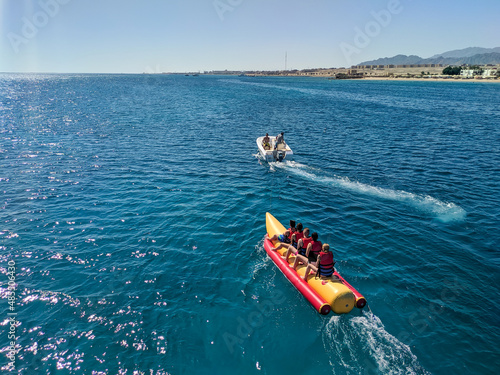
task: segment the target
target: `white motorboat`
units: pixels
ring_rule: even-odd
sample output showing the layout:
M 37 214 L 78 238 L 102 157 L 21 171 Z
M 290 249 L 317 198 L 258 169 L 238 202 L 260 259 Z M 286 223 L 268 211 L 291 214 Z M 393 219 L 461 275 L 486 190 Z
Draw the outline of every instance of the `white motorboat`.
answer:
M 270 162 L 283 161 L 287 160 L 288 161 L 293 160 L 293 152 L 289 146 L 283 141 L 283 142 L 276 145 L 276 137 L 270 137 L 269 136 L 270 140 L 269 144 L 264 144 L 263 141 L 265 137 L 258 137 L 256 141 L 259 151 L 262 156 L 266 161 Z

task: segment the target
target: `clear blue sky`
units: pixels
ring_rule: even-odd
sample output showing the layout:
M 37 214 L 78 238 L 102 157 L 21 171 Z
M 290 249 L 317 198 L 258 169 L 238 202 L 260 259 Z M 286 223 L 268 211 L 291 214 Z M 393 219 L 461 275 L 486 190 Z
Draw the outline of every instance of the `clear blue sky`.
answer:
M 126 73 L 221 70 L 275 70 L 284 68 L 285 51 L 288 57 L 287 69 L 349 66 L 363 61 L 400 54 L 413 54 L 426 57 L 451 50 L 469 47 L 500 47 L 500 0 L 494 0 L 329 0 L 0 0 L 0 72 L 93 72 Z

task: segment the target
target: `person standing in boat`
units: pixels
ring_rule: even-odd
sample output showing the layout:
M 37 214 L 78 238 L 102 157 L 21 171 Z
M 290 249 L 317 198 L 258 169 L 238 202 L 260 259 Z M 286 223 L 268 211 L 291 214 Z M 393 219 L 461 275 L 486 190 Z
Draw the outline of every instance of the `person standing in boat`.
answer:
M 315 272 L 317 276 L 330 278 L 335 271 L 334 267 L 335 263 L 333 255 L 328 244 L 323 244 L 322 249 L 318 256 L 316 264 L 309 263 L 305 271 L 303 279 L 307 282 L 307 276 L 311 270 Z
M 270 150 L 271 146 L 270 143 L 270 139 L 268 133 L 266 133 L 266 135 L 263 139 L 262 144 L 264 149 L 266 150 Z
M 279 144 L 283 144 L 285 143 L 284 140 L 284 132 L 280 132 L 282 133 L 277 135 L 279 136 L 276 136 L 275 149 L 276 151 L 277 149 Z

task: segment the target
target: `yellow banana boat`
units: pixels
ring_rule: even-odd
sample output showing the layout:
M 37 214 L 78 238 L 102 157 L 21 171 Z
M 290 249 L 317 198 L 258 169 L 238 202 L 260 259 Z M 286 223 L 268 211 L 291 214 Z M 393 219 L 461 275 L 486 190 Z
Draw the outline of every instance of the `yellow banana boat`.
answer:
M 349 313 L 354 307 L 363 308 L 366 304 L 365 298 L 335 271 L 331 278 L 317 277 L 314 275 L 308 275 L 307 280 L 303 279 L 306 269 L 306 265 L 299 264 L 295 270 L 292 266 L 295 260 L 295 256 L 291 255 L 287 261 L 285 258 L 286 249 L 272 250 L 281 243 L 277 240 L 272 243 L 267 237 L 264 242 L 264 248 L 273 261 L 288 279 L 306 298 L 318 312 L 325 315 L 332 311 L 338 314 Z M 266 228 L 270 239 L 276 234 L 283 234 L 286 229 L 280 222 L 269 213 L 266 213 Z

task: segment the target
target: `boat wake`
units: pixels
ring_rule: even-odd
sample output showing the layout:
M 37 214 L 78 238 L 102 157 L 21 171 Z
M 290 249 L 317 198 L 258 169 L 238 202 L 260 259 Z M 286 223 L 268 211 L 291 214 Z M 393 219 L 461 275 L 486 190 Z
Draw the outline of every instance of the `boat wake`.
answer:
M 322 339 L 325 350 L 330 356 L 333 374 L 346 374 L 350 373 L 365 374 L 430 374 L 419 363 L 417 357 L 413 354 L 408 346 L 386 331 L 380 319 L 369 311 L 363 311 L 360 316 L 355 317 L 347 315 L 331 317 L 322 330 Z
M 270 163 L 270 169 L 273 173 L 277 168 L 283 169 L 298 176 L 329 187 L 341 188 L 356 193 L 394 201 L 403 203 L 413 207 L 422 212 L 432 215 L 438 220 L 442 222 L 463 221 L 466 216 L 466 211 L 459 206 L 451 202 L 443 202 L 429 195 L 420 195 L 409 192 L 378 187 L 351 180 L 347 177 L 337 176 L 323 176 L 317 173 L 314 169 L 299 163 L 293 162 L 285 162 L 283 163 Z

